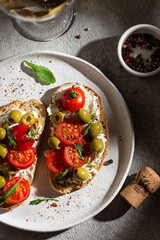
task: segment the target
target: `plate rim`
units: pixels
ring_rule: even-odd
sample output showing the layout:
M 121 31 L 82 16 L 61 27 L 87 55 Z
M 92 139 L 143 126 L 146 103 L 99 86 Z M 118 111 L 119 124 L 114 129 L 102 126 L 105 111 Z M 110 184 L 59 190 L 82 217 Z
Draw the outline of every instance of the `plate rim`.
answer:
M 130 169 L 133 159 L 135 147 L 135 136 L 133 123 L 129 109 L 126 102 L 116 86 L 109 80 L 107 76 L 102 73 L 97 67 L 85 60 L 76 56 L 65 53 L 55 51 L 43 50 L 39 50 L 37 51 L 30 51 L 32 52 L 18 54 L 14 56 L 9 57 L 1 61 L 0 60 L 0 65 L 10 60 L 29 55 L 36 54 L 34 55 L 39 54 L 43 55 L 47 54 L 59 56 L 64 57 L 66 57 L 80 62 L 83 63 L 96 71 L 108 82 L 118 95 L 121 100 L 121 101 L 125 108 L 130 123 L 131 131 L 132 138 L 131 139 L 132 142 L 130 155 L 127 166 L 121 179 L 118 186 L 108 201 L 107 201 L 100 207 L 97 208 L 99 209 L 94 210 L 92 214 L 90 214 L 77 222 L 73 224 L 68 225 L 67 227 L 62 227 L 54 230 L 38 230 L 21 227 L 14 226 L 5 222 L 4 223 L 1 219 L 0 222 L 6 225 L 12 227 L 16 229 L 33 232 L 56 232 L 69 229 L 70 228 L 80 224 L 80 223 L 84 222 L 93 217 L 99 213 L 107 207 L 113 200 L 116 197 L 124 183 L 126 179 Z

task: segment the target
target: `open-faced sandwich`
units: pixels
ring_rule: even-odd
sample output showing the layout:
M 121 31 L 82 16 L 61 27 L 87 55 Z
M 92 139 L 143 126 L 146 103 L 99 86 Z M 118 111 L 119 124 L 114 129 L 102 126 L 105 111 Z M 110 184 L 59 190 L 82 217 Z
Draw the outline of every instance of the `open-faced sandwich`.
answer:
M 37 159 L 37 148 L 39 144 L 45 124 L 46 118 L 46 109 L 44 105 L 38 100 L 34 99 L 24 102 L 18 101 L 19 100 L 10 103 L 1 109 L 0 110 L 0 207 L 7 209 L 12 209 L 18 206 L 28 198 L 30 194 L 30 185 L 33 179 L 36 167 Z
M 90 88 L 78 83 L 66 83 L 59 87 L 53 94 L 51 98 L 51 102 L 47 110 L 50 116 L 50 130 L 48 142 L 50 149 L 44 152 L 47 159 L 47 164 L 50 171 L 50 184 L 54 190 L 63 194 L 71 192 L 72 190 L 81 188 L 87 185 L 94 177 L 101 167 L 106 155 L 108 143 L 108 130 L 106 118 L 101 98 Z

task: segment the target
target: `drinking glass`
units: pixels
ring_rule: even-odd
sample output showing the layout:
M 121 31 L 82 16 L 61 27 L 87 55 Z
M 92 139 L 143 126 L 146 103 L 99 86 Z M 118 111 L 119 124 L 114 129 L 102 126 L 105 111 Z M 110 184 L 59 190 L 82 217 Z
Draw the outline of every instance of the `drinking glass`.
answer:
M 6 0 L 0 0 L 0 9 L 4 12 L 11 17 L 13 25 L 18 32 L 25 37 L 32 40 L 39 41 L 49 41 L 60 36 L 66 32 L 72 24 L 76 14 L 73 13 L 73 4 L 75 0 L 49 0 L 50 4 L 52 4 L 55 2 L 60 2 L 55 7 L 51 6 L 50 8 L 45 7 L 45 0 Z M 8 5 L 5 5 L 5 2 L 8 3 Z

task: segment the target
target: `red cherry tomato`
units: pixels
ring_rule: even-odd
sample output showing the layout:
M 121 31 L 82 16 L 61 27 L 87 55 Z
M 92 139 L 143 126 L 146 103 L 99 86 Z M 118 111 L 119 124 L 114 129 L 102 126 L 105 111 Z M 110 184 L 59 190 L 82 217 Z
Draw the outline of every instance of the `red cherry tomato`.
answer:
M 61 100 L 63 107 L 67 110 L 71 112 L 75 112 L 77 109 L 82 108 L 84 107 L 85 103 L 85 95 L 83 91 L 79 87 L 75 87 L 74 86 L 73 91 L 72 88 L 70 88 L 66 90 L 62 93 Z M 71 94 L 70 95 L 71 92 L 72 91 L 76 92 L 75 97 L 76 98 L 72 98 L 71 96 L 75 96 Z
M 67 146 L 66 148 L 65 146 L 64 153 L 64 159 L 66 163 L 70 166 L 72 166 L 74 164 L 73 168 L 77 168 L 82 166 L 87 163 L 78 157 L 80 156 L 78 152 L 75 148 L 74 146 Z M 88 156 L 85 156 L 85 158 L 88 162 Z
M 16 189 L 16 194 L 14 193 L 11 194 L 7 200 L 7 202 L 14 203 L 18 203 L 22 202 L 28 198 L 30 194 L 30 186 L 28 182 L 23 178 L 18 185 Z M 10 188 L 20 180 L 20 177 L 14 177 L 14 178 L 6 182 L 6 184 L 3 189 L 3 193 L 5 194 Z
M 69 145 L 73 145 L 80 142 L 82 138 L 82 136 L 84 129 L 82 125 L 78 120 L 72 119 L 66 119 L 58 125 L 57 132 L 58 137 L 62 143 Z
M 47 159 L 47 164 L 49 169 L 53 172 L 59 174 L 60 172 L 64 172 L 68 167 L 64 160 L 64 152 L 61 148 L 61 150 L 52 150 L 49 154 L 48 152 Z
M 26 151 L 19 151 L 11 150 L 7 153 L 7 157 L 12 166 L 19 169 L 26 169 L 32 165 L 35 159 L 35 152 L 33 148 L 30 149 Z
M 33 140 L 28 140 L 28 135 L 27 131 L 30 127 L 26 125 L 22 124 L 20 124 L 15 126 L 14 126 L 11 131 L 11 134 L 16 137 L 15 138 L 14 141 L 16 142 L 16 146 L 15 146 L 14 150 L 20 151 L 27 150 L 31 148 L 35 141 L 35 140 L 31 139 Z

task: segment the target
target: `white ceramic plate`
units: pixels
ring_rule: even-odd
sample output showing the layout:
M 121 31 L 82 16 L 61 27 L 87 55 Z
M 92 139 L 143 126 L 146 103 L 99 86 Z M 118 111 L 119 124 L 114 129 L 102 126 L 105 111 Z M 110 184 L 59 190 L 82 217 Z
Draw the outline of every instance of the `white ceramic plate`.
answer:
M 71 56 L 65 54 L 49 52 L 40 52 L 28 53 L 11 58 L 0 63 L 0 90 L 1 88 L 0 102 L 1 106 L 7 104 L 11 101 L 18 99 L 23 100 L 34 98 L 39 99 L 48 106 L 54 89 L 62 84 L 66 82 L 79 82 L 90 87 L 101 96 L 108 121 L 109 131 L 109 142 L 108 153 L 105 161 L 113 158 L 113 164 L 106 166 L 104 164 L 100 171 L 91 183 L 84 188 L 63 196 L 52 191 L 48 181 L 48 171 L 45 158 L 43 152 L 47 147 L 47 141 L 48 129 L 47 127 L 41 145 L 40 155 L 34 180 L 31 189 L 31 195 L 21 206 L 8 212 L 0 210 L 0 221 L 11 226 L 21 229 L 36 231 L 47 232 L 61 230 L 71 227 L 94 216 L 104 209 L 114 198 L 122 186 L 128 173 L 132 160 L 134 149 L 134 133 L 131 118 L 127 107 L 122 97 L 114 85 L 96 68 L 92 65 L 81 59 Z M 55 84 L 49 85 L 44 85 L 38 82 L 32 70 L 23 65 L 23 59 L 31 61 L 36 64 L 48 67 L 54 74 L 57 80 Z M 51 202 L 39 204 L 35 206 L 29 205 L 30 201 L 37 198 L 43 198 L 45 197 L 57 197 L 59 200 L 58 207 L 51 207 Z

